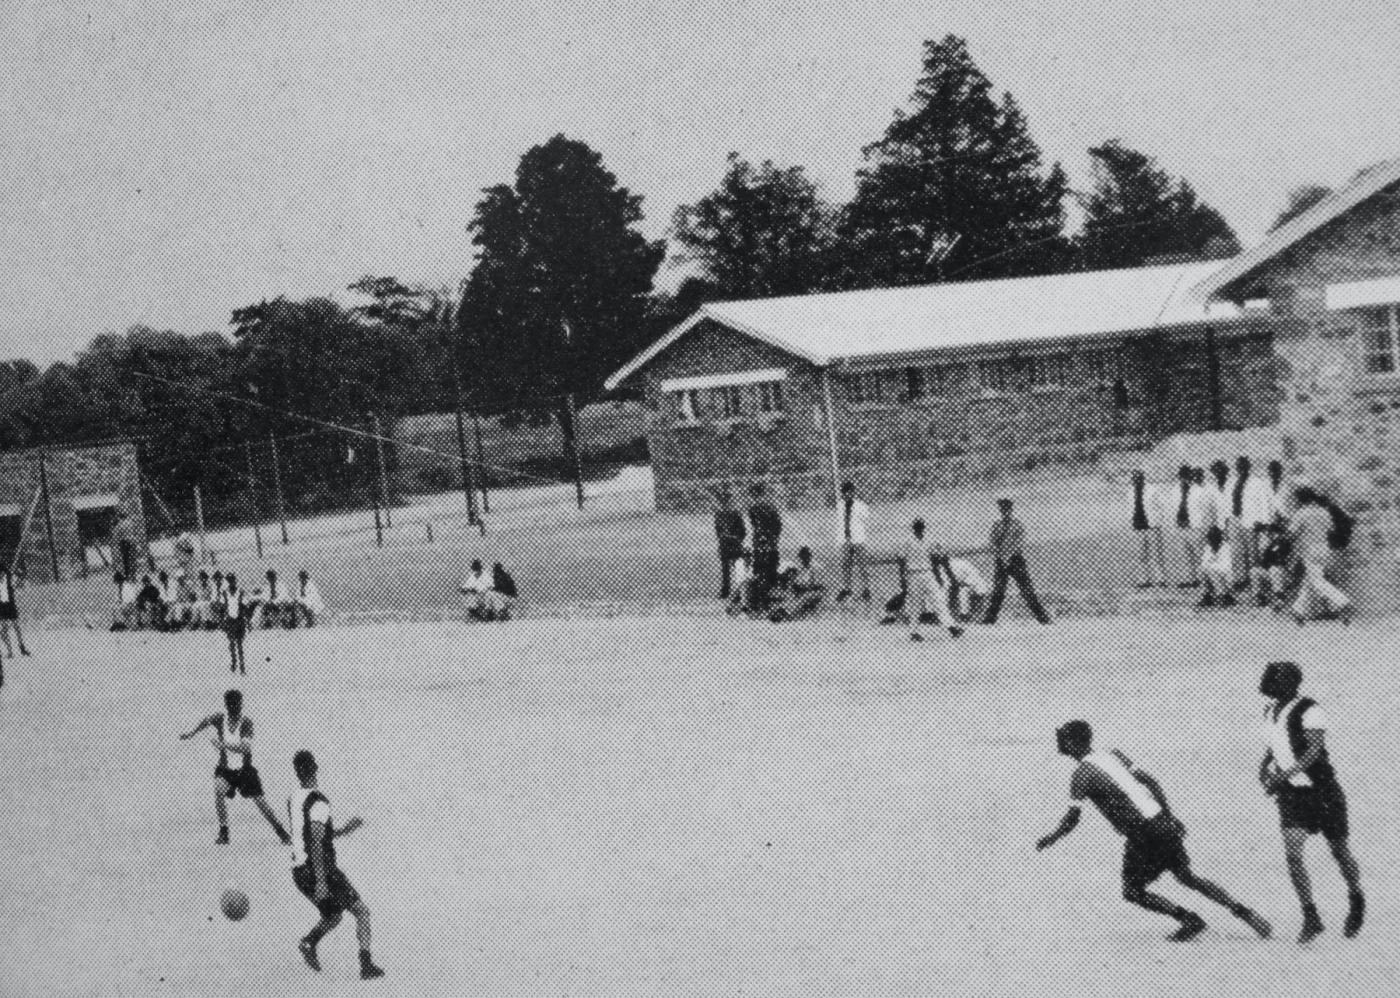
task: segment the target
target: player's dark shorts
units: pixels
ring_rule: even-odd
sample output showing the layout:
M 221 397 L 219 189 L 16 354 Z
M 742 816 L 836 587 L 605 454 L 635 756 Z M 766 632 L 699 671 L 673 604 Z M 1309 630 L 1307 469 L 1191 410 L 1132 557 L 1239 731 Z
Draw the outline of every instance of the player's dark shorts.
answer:
M 1166 872 L 1187 869 L 1191 865 L 1182 836 L 1171 819 L 1163 813 L 1146 822 L 1134 833 L 1126 837 L 1123 859 L 1122 876 L 1125 885 L 1144 887 Z
M 227 796 L 232 797 L 240 793 L 244 798 L 262 797 L 264 792 L 259 773 L 252 765 L 246 765 L 240 769 L 231 769 L 223 767 L 216 767 L 214 776 L 224 780 L 229 786 Z
M 0 602 L 0 620 L 14 621 L 18 619 L 17 604 L 14 602 Z
M 310 900 L 324 917 L 332 917 L 349 909 L 360 897 L 357 891 L 338 867 L 331 867 L 326 873 L 327 897 L 319 903 L 314 900 L 315 888 L 314 874 L 309 863 L 293 868 L 292 875 L 294 883 L 300 892 Z
M 1284 786 L 1276 795 L 1281 828 L 1301 828 L 1311 834 L 1321 834 L 1330 839 L 1342 839 L 1348 837 L 1349 829 L 1347 802 L 1340 785 L 1333 783 L 1307 787 Z
M 230 640 L 242 640 L 246 632 L 247 626 L 246 618 L 240 617 L 227 617 L 222 621 L 221 625 Z

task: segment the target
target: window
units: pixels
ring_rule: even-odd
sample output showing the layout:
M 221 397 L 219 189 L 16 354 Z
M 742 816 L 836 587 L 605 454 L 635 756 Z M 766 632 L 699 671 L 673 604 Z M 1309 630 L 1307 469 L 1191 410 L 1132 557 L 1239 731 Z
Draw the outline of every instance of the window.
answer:
M 676 409 L 676 418 L 677 422 L 690 424 L 699 422 L 699 401 L 698 392 L 694 390 L 684 390 L 674 393 Z
M 1096 351 L 1085 355 L 1085 369 L 1087 380 L 1092 384 L 1101 386 L 1110 385 L 1116 380 L 1116 357 L 1108 351 Z
M 738 385 L 727 385 L 712 390 L 716 395 L 718 404 L 719 418 L 727 420 L 738 419 L 743 415 L 743 387 Z
M 1363 370 L 1369 374 L 1392 374 L 1400 370 L 1400 305 L 1384 305 L 1360 310 L 1360 325 L 1363 365 Z
M 777 381 L 771 382 L 761 382 L 757 384 L 758 394 L 758 408 L 760 413 L 770 414 L 784 412 L 784 405 L 782 383 Z
M 984 360 L 977 363 L 978 388 L 984 396 L 1008 394 L 1018 390 L 1020 379 L 1019 365 L 1017 361 L 1006 359 Z
M 909 367 L 906 372 L 908 399 L 914 401 L 925 398 L 939 398 L 948 396 L 953 379 L 952 367 L 944 365 L 924 367 Z
M 1051 389 L 1063 386 L 1068 381 L 1068 364 L 1065 355 L 1053 355 L 1029 358 L 1025 361 L 1027 382 L 1032 389 Z
M 884 372 L 871 371 L 852 374 L 847 377 L 847 394 L 850 402 L 857 405 L 866 404 L 878 404 L 884 400 Z

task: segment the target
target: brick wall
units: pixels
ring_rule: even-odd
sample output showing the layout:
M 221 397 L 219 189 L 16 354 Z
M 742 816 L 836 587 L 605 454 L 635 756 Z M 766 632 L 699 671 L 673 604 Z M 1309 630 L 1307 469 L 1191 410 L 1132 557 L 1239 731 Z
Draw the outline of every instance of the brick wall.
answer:
M 1239 428 L 1269 424 L 1277 420 L 1277 365 L 1268 325 L 1250 320 L 1215 326 L 1209 342 L 1201 329 L 1158 331 L 1146 336 L 1040 346 L 1033 351 L 1010 350 L 933 354 L 909 362 L 839 366 L 829 373 L 841 475 L 859 483 L 863 494 L 876 499 L 898 499 L 943 488 L 1056 475 L 1094 462 L 1106 451 L 1141 448 L 1174 433 L 1215 428 Z M 655 359 L 645 371 L 649 446 L 656 477 L 659 510 L 709 509 L 715 489 L 727 484 L 742 488 L 758 477 L 775 483 L 782 503 L 807 507 L 834 501 L 822 372 L 805 361 L 715 324 L 707 322 Z M 663 379 L 780 367 L 786 369 L 784 417 L 717 420 L 715 411 L 702 412 L 698 425 L 682 425 L 672 399 L 659 391 Z M 1053 358 L 1056 384 L 989 395 L 980 386 L 982 361 L 1018 363 Z M 929 397 L 911 399 L 908 368 L 941 371 Z M 1213 363 L 1218 391 L 1211 393 Z
M 116 494 L 118 515 L 124 513 L 131 518 L 139 548 L 146 534 L 135 447 L 124 443 L 97 447 L 48 451 L 43 458 L 50 496 L 49 505 L 60 579 L 73 578 L 83 572 L 83 554 L 79 540 L 78 516 L 73 503 L 76 497 Z M 30 450 L 0 453 L 0 502 L 19 509 L 22 521 L 40 493 L 40 451 Z M 36 581 L 52 581 L 52 556 L 42 500 L 35 508 L 19 554 L 29 577 Z

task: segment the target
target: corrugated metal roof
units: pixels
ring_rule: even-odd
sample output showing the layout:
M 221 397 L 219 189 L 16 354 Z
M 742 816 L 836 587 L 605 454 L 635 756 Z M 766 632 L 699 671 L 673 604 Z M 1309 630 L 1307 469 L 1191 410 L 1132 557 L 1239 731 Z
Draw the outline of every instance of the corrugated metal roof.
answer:
M 1219 312 L 1208 315 L 1203 305 L 1187 306 L 1183 300 L 1187 291 L 1221 266 L 1219 261 L 1143 268 L 714 303 L 708 304 L 620 368 L 605 383 L 613 389 L 706 318 L 821 366 L 842 360 L 917 353 L 942 349 L 1028 342 L 1141 330 L 1219 318 Z
M 1400 158 L 1380 163 L 1364 171 L 1351 182 L 1269 234 L 1261 243 L 1233 258 L 1190 290 L 1189 300 L 1196 303 L 1206 302 L 1227 287 L 1245 277 L 1301 240 L 1387 188 L 1400 182 Z

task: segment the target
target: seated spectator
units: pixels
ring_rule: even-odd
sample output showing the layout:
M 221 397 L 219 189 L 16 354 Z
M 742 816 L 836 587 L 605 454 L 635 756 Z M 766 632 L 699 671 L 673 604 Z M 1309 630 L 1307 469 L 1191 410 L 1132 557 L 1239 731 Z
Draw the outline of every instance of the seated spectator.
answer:
M 949 600 L 950 611 L 962 621 L 980 619 L 988 592 L 988 584 L 973 563 L 965 558 L 945 556 L 943 560 L 945 568 L 952 579 Z
M 470 619 L 481 619 L 480 615 L 484 604 L 486 594 L 491 587 L 491 580 L 486 577 L 481 560 L 473 560 L 468 573 L 459 586 L 459 591 L 463 596 L 463 608 L 465 616 Z
M 285 584 L 279 579 L 275 570 L 270 569 L 265 573 L 266 583 L 255 590 L 252 596 L 253 608 L 250 626 L 255 629 L 262 629 L 280 627 L 291 628 L 295 623 L 295 606 L 293 595 Z
M 810 547 L 802 546 L 798 554 L 799 563 L 781 574 L 779 597 L 769 616 L 770 621 L 776 623 L 795 620 L 812 614 L 819 608 L 825 594 L 825 587 L 813 562 Z
M 114 572 L 113 581 L 117 591 L 110 630 L 114 632 L 137 629 L 142 624 L 137 604 L 137 586 L 126 579 L 122 572 Z
M 1286 518 L 1278 516 L 1264 528 L 1258 559 L 1251 569 L 1256 592 L 1256 604 L 1261 607 L 1273 605 L 1276 609 L 1280 609 L 1286 593 L 1291 587 L 1291 570 L 1294 563 L 1292 539 L 1289 535 Z
M 304 569 L 299 572 L 298 586 L 293 594 L 292 616 L 294 625 L 300 618 L 308 628 L 315 626 L 318 618 L 325 613 L 325 605 L 316 583 L 310 579 L 308 571 Z
M 1202 608 L 1234 606 L 1236 601 L 1233 592 L 1233 556 L 1231 545 L 1224 540 L 1224 533 L 1218 526 L 1211 526 L 1206 533 L 1206 548 L 1202 556 L 1201 569 L 1205 587 L 1205 592 L 1198 606 Z
M 182 629 L 190 624 L 193 616 L 194 593 L 184 569 L 177 569 L 173 582 L 165 578 L 165 573 L 161 573 L 162 581 L 163 600 L 165 607 L 167 629 L 172 630 Z
M 731 567 L 731 593 L 725 610 L 730 616 L 752 613 L 755 609 L 756 582 L 752 566 L 752 551 L 748 548 L 743 548 Z
M 507 621 L 518 598 L 518 591 L 514 580 L 498 561 L 493 565 L 491 587 L 483 594 L 479 616 L 483 621 Z
M 194 588 L 190 605 L 190 627 L 200 629 L 214 629 L 218 623 L 215 609 L 216 591 L 206 570 L 199 570 L 197 577 L 197 587 Z

